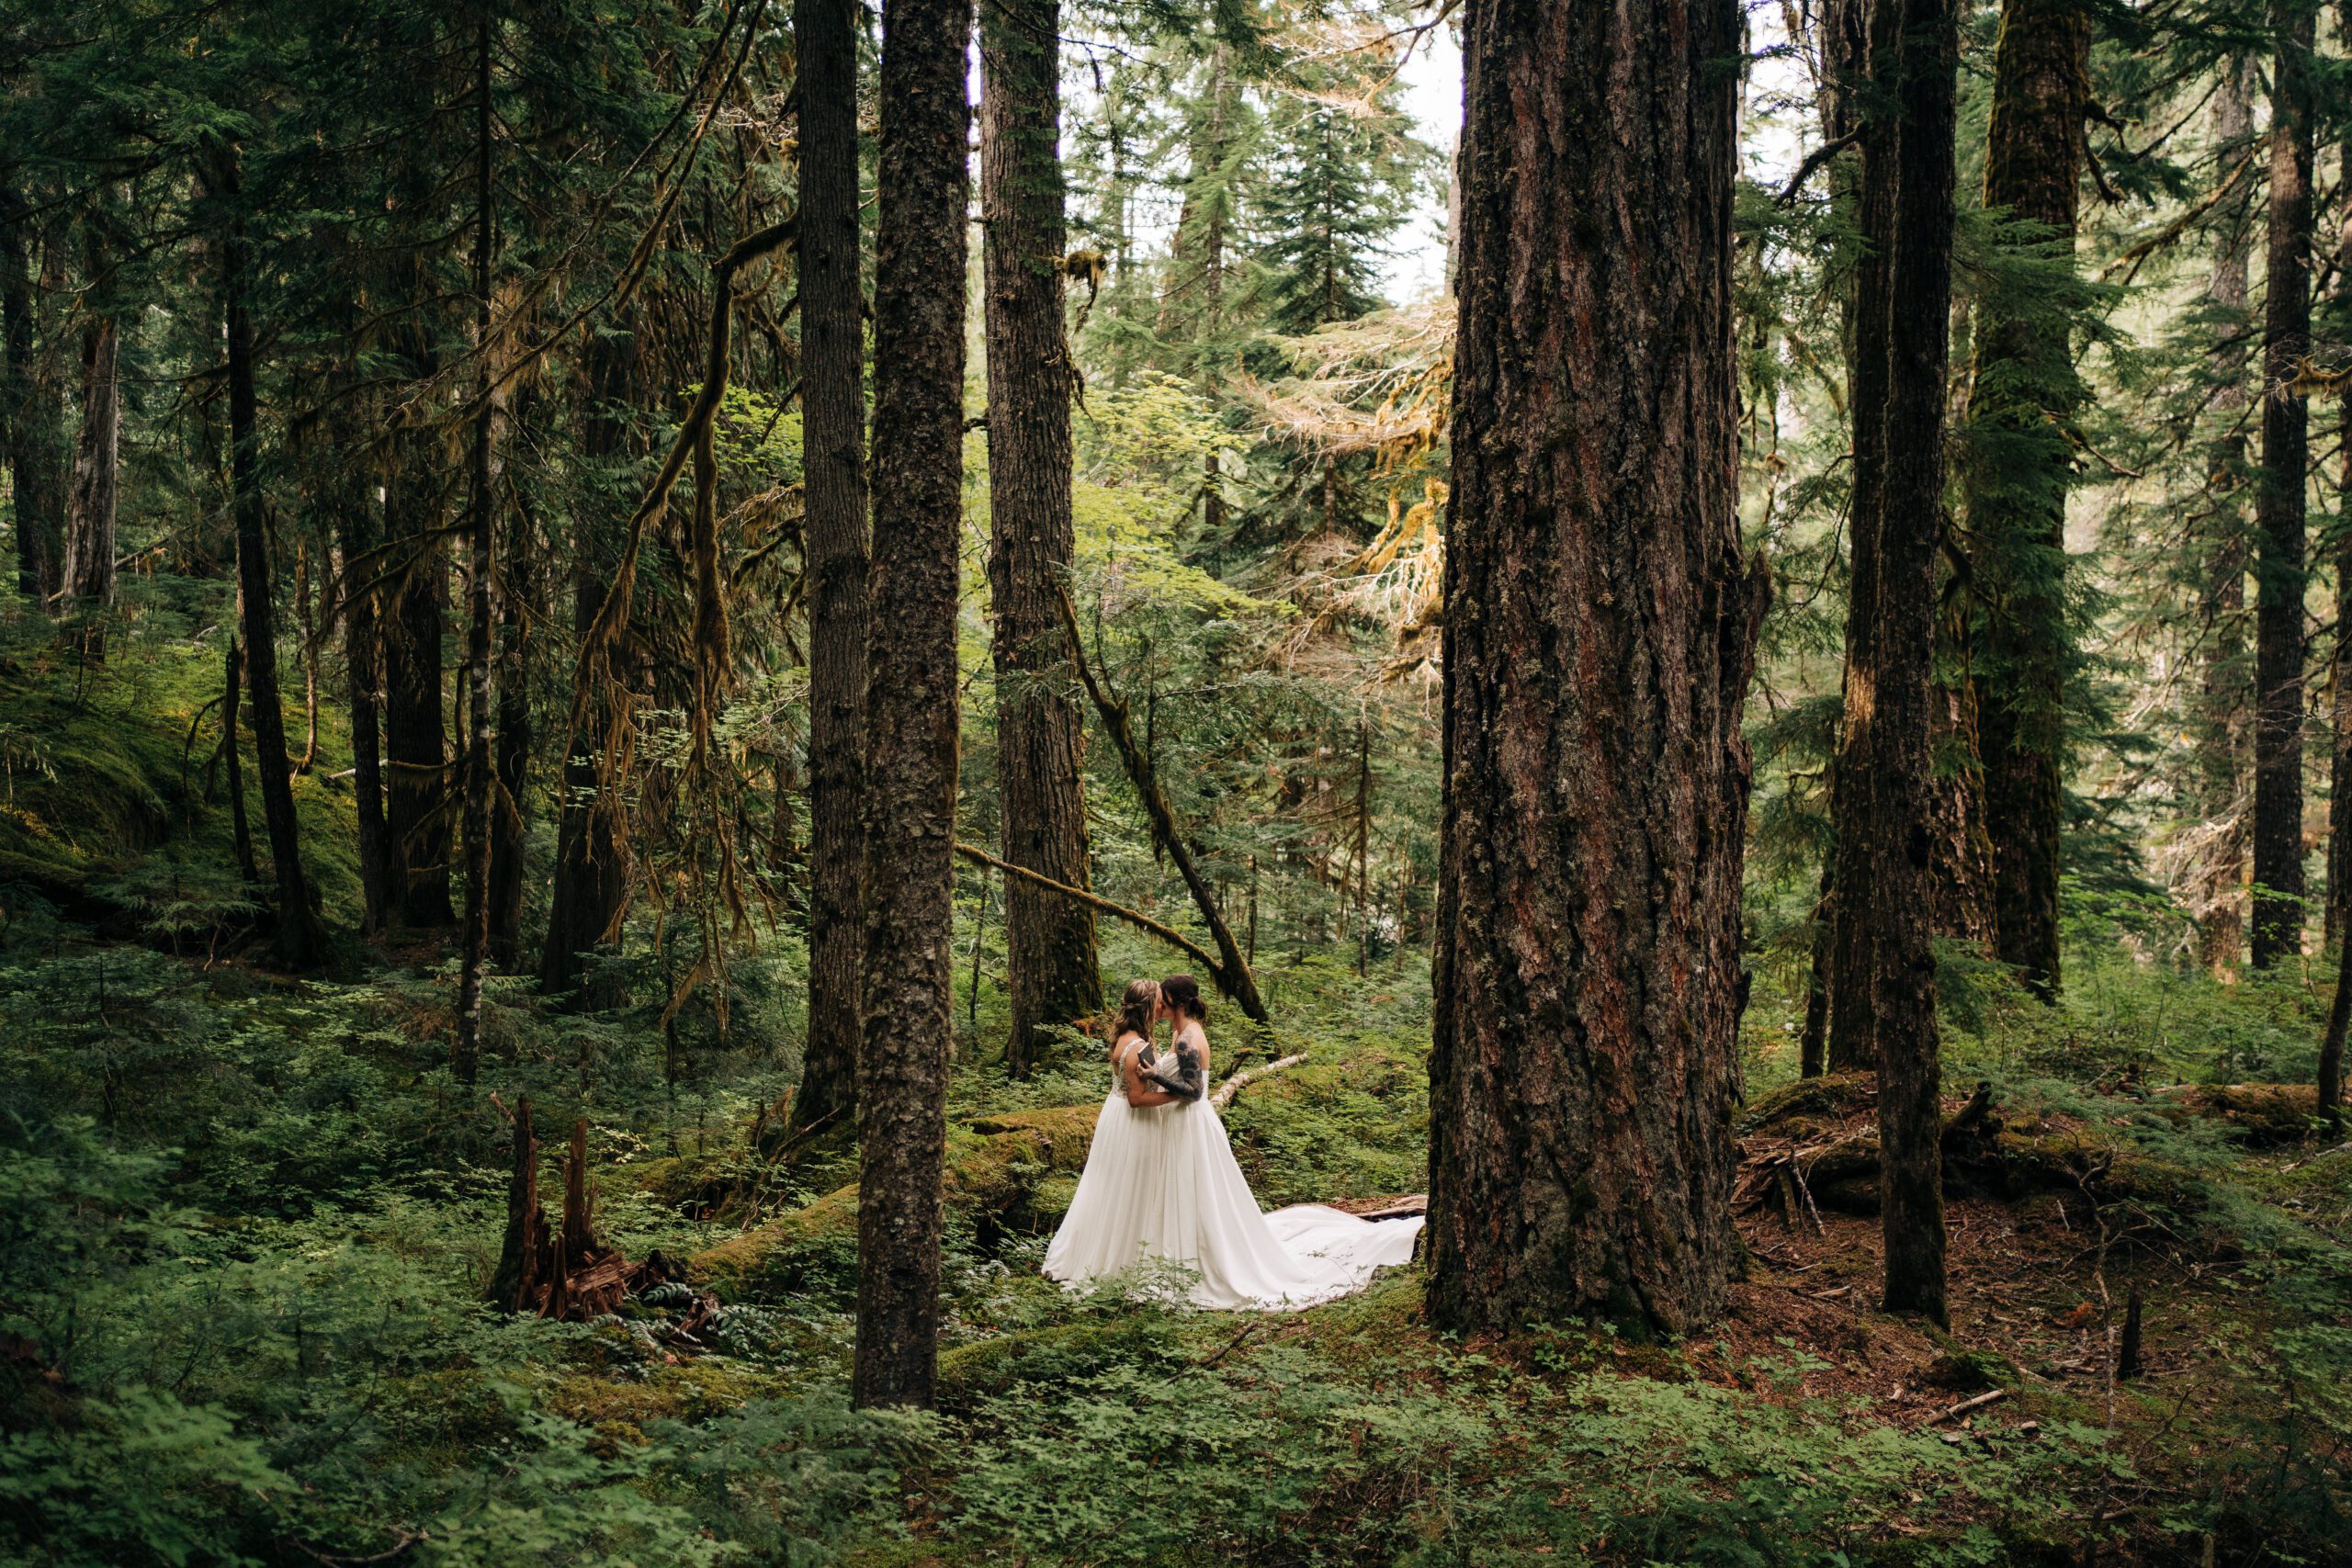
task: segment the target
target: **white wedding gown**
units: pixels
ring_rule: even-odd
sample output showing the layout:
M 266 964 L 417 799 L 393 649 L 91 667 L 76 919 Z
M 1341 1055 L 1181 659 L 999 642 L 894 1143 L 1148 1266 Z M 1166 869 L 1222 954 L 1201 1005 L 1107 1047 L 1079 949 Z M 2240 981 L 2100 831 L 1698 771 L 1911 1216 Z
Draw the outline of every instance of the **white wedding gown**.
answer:
M 1127 1101 L 1122 1074 L 1102 1106 L 1077 1193 L 1048 1248 L 1043 1272 L 1065 1284 L 1079 1285 L 1133 1271 L 1143 1289 L 1170 1288 L 1194 1306 L 1210 1309 L 1297 1309 L 1362 1289 L 1376 1269 L 1408 1262 L 1423 1221 L 1417 1217 L 1374 1223 L 1321 1204 L 1297 1205 L 1268 1214 L 1259 1209 L 1217 1111 L 1204 1100 L 1136 1108 Z

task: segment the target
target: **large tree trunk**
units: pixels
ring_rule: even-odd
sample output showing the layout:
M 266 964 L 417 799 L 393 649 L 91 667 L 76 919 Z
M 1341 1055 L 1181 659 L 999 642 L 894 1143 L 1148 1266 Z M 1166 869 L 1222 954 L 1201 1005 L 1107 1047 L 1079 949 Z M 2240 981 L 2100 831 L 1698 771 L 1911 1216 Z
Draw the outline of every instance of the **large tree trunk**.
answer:
M 111 604 L 116 583 L 116 528 L 119 491 L 119 336 L 117 321 L 109 315 L 92 315 L 82 330 L 82 417 L 73 469 L 62 584 L 68 600 L 86 608 Z
M 2301 953 L 2303 926 L 2303 710 L 2305 665 L 2306 491 L 2309 458 L 2306 399 L 2266 395 L 2261 402 L 2262 472 L 2256 502 L 2256 660 L 2252 961 L 2257 968 Z M 2272 0 L 2274 35 L 2264 325 L 2266 392 L 2290 382 L 2310 346 L 2309 256 L 2313 220 L 2311 186 L 2313 149 L 2309 60 L 2315 34 L 2315 8 L 2304 0 Z
M 582 957 L 603 944 L 625 905 L 630 871 L 629 847 L 617 789 L 604 787 L 598 759 L 615 728 L 609 696 L 591 704 L 582 733 L 571 736 L 562 769 L 556 863 L 539 970 L 539 986 L 550 993 L 581 989 L 586 976 Z M 625 331 L 597 337 L 587 353 L 591 398 L 582 435 L 583 456 L 600 470 L 626 461 L 637 447 L 630 413 L 645 389 L 645 314 L 639 311 Z M 575 642 L 585 639 L 595 626 L 610 590 L 609 541 L 600 536 L 589 513 L 576 513 L 572 540 Z M 582 996 L 590 1006 L 612 1005 L 618 998 L 609 993 Z M 637 658 L 625 635 L 616 658 L 635 663 Z
M 475 1081 L 480 1054 L 483 977 L 490 960 L 491 922 L 492 814 L 494 789 L 492 689 L 497 591 L 495 554 L 498 408 L 493 393 L 492 280 L 495 195 L 492 178 L 492 23 L 485 10 L 479 15 L 475 79 L 476 147 L 473 277 L 475 299 L 476 403 L 470 446 L 467 569 L 469 612 L 462 789 L 463 914 L 454 1068 L 462 1084 Z
M 983 209 L 991 537 L 989 559 L 998 720 L 1000 804 L 1005 860 L 1076 888 L 1091 886 L 1089 841 L 1080 782 L 1084 730 L 1056 598 L 1074 557 L 1070 409 L 1075 375 L 1064 329 L 1064 192 L 1057 152 L 1059 0 L 996 0 L 981 11 L 983 87 L 980 189 Z M 1011 1015 L 1007 1068 L 1025 1077 L 1057 1027 L 1092 1014 L 1102 1000 L 1093 909 L 1014 877 L 1006 884 L 1005 931 Z
M 800 68 L 799 261 L 807 570 L 809 575 L 809 1005 L 807 1051 L 790 1120 L 793 1133 L 845 1119 L 854 1106 L 860 996 L 862 832 L 868 547 L 864 434 L 854 0 L 797 0 L 794 19 Z
M 257 777 L 278 900 L 273 951 L 280 963 L 290 968 L 310 967 L 326 957 L 326 935 L 311 903 L 311 888 L 301 862 L 278 679 L 273 578 L 259 467 L 254 328 L 249 312 L 250 245 L 239 228 L 232 227 L 220 249 L 220 286 L 226 315 L 226 362 L 239 585 Z M 234 200 L 233 169 L 216 187 L 216 193 Z
M 363 892 L 363 935 L 375 936 L 385 928 L 390 903 L 394 863 L 384 812 L 380 719 L 382 675 L 379 625 L 379 597 L 369 584 L 380 570 L 373 501 L 358 483 L 339 478 L 332 482 L 340 558 L 337 600 L 344 628 L 358 856 Z
M 495 701 L 494 786 L 491 806 L 491 863 L 489 879 L 488 948 L 492 962 L 501 972 L 514 973 L 519 964 L 526 898 L 526 820 L 525 807 L 531 737 L 529 676 L 531 624 L 544 618 L 539 547 L 527 517 L 517 515 L 511 528 L 509 552 L 501 587 Z
M 1989 956 L 1996 950 L 1997 858 L 1989 822 L 1985 771 L 1980 756 L 1983 719 L 1979 691 L 1967 675 L 1971 631 L 1963 592 L 1947 570 L 1939 574 L 1938 674 L 1930 691 L 1932 784 L 1928 800 L 1928 826 L 1931 840 L 1931 930 L 1937 937 L 1959 941 Z
M 2334 741 L 2327 917 L 2330 938 L 2340 944 L 2336 989 L 2317 1063 L 2315 1104 L 2332 1130 L 2342 1132 L 2346 1032 L 2352 1029 L 2352 659 L 2346 659 L 2346 638 L 2352 626 L 2352 532 L 2338 540 L 2336 558 L 2336 665 L 2334 692 Z M 2352 127 L 2346 128 L 2339 149 L 2339 191 L 2348 202 L 2337 242 L 2335 287 L 2340 298 L 2352 288 Z M 2352 390 L 2346 391 L 2339 404 L 2338 494 L 2346 518 L 2352 519 Z M 2352 0 L 2337 0 L 2338 39 L 2352 35 Z
M 2066 603 L 2065 499 L 2075 463 L 2065 431 L 2082 395 L 2070 337 L 2041 318 L 2004 310 L 1997 296 L 1980 310 L 1968 414 L 1978 456 L 1965 475 L 1971 569 L 1981 613 L 1973 632 L 1973 686 L 1978 695 L 1986 818 L 1995 853 L 1995 951 L 2040 997 L 2054 998 L 2060 981 L 2058 901 L 2064 680 L 2073 655 Z M 2071 247 L 2075 231 L 2089 23 L 2077 0 L 2005 0 L 1996 62 L 1984 191 L 1984 204 L 2036 227 L 2027 244 Z
M 1597 1314 L 1679 1332 L 1715 1314 L 1736 1248 L 1728 1210 L 1737 1021 L 1745 993 L 1737 934 L 1749 761 L 1739 726 L 1766 579 L 1741 558 L 1736 528 L 1732 204 L 1737 8 L 1727 0 L 1659 0 L 1618 10 L 1560 0 L 1475 0 L 1465 13 L 1460 299 L 1444 624 L 1444 806 L 1432 1058 L 1430 1312 L 1460 1329 Z
M 2248 822 L 2246 776 L 2250 682 L 2244 617 L 2247 545 L 2240 496 L 2246 442 L 2240 427 L 2246 400 L 2248 236 L 2245 222 L 2232 220 L 2217 235 L 2207 291 L 2207 306 L 2226 320 L 2207 359 L 2214 388 L 2207 410 L 2222 432 L 2208 449 L 2206 512 L 2199 530 L 2201 572 L 2197 804 L 2205 832 L 2187 874 L 2188 906 L 2198 918 L 2200 964 L 2218 973 L 2235 964 L 2243 952 Z M 2244 61 L 2224 62 L 2211 112 L 2212 139 L 2222 149 L 2240 149 L 2251 130 L 2251 64 Z
M 225 764 L 225 785 L 231 808 L 233 855 L 244 883 L 258 886 L 261 879 L 254 853 L 242 772 L 239 735 L 239 715 L 243 701 L 243 653 L 234 630 L 224 637 L 224 679 L 220 704 L 222 729 L 221 755 Z
M 1855 526 L 1878 530 L 1875 663 L 1864 682 L 1848 682 L 1848 721 L 1863 715 L 1864 748 L 1853 761 L 1872 779 L 1870 814 L 1853 823 L 1859 858 L 1840 863 L 1840 887 L 1867 887 L 1878 932 L 1869 970 L 1851 976 L 1853 1000 L 1870 1011 L 1880 1085 L 1886 1310 L 1947 1319 L 1938 1097 L 1939 1078 L 1932 933 L 1928 915 L 1931 699 L 1946 417 L 1954 182 L 1957 17 L 1950 0 L 1875 0 L 1870 42 L 1880 104 L 1900 104 L 1902 117 L 1877 118 L 1863 134 L 1864 236 L 1888 258 L 1883 289 L 1858 322 L 1858 349 L 1866 360 L 1883 355 L 1886 401 L 1875 498 L 1857 506 Z
M 882 52 L 876 329 L 875 487 L 866 731 L 862 1039 L 857 1066 L 860 1141 L 859 1272 L 854 1394 L 859 1404 L 929 1405 L 936 1375 L 946 1082 L 951 1052 L 953 825 L 956 787 L 958 702 L 956 650 L 968 178 L 965 60 L 972 17 L 970 0 L 888 0 Z
M 448 889 L 450 833 L 446 810 L 447 765 L 442 670 L 446 566 L 432 437 L 424 431 L 402 431 L 393 437 L 394 465 L 387 488 L 387 516 L 391 541 L 388 561 L 390 614 L 383 622 L 388 827 L 398 868 L 396 916 L 412 929 L 447 926 L 454 920 Z
M 2326 942 L 2338 944 L 2352 937 L 2352 661 L 2346 653 L 2352 642 L 2352 527 L 2342 528 L 2335 544 L 2335 666 L 2333 683 L 2330 829 L 2325 910 Z M 2352 303 L 2352 126 L 2345 127 L 2338 150 L 2338 195 L 2347 204 L 2338 234 L 2333 288 L 2339 311 Z M 2352 524 L 2352 388 L 2338 394 L 2337 494 L 2340 518 Z M 2337 0 L 2338 39 L 2352 38 L 2352 0 Z M 2336 1067 L 2341 1076 L 2340 1041 Z
M 54 384 L 42 374 L 37 355 L 40 311 L 30 253 L 36 239 L 19 191 L 0 186 L 0 421 L 5 421 L 19 593 L 40 604 L 59 591 L 62 579 L 62 524 L 65 490 Z
M 1874 838 L 1879 780 L 1874 772 L 1878 705 L 1880 615 L 1889 365 L 1885 350 L 1895 187 L 1889 148 L 1873 167 L 1867 144 L 1851 204 L 1861 239 L 1847 324 L 1851 458 L 1849 585 L 1841 724 L 1833 767 L 1834 867 L 1826 1066 L 1833 1073 L 1876 1067 L 1880 1020 L 1871 993 L 1888 933 L 1880 923 L 1889 892 L 1876 881 L 1883 851 Z M 1873 0 L 1843 0 L 1825 17 L 1845 134 L 1888 137 L 1869 124 L 1876 66 L 1871 50 Z M 1922 604 L 1917 613 L 1932 616 L 1933 605 Z

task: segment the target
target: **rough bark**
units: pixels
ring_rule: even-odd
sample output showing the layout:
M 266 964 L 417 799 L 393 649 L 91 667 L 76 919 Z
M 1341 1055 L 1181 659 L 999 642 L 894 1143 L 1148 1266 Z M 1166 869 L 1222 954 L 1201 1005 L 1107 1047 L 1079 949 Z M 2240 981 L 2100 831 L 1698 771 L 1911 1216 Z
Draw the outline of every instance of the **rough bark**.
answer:
M 1737 9 L 1726 0 L 1657 0 L 1629 9 L 1479 0 L 1464 11 L 1465 106 L 1452 500 L 1444 607 L 1443 814 L 1431 1085 L 1430 1314 L 1458 1329 L 1595 1314 L 1679 1332 L 1716 1313 L 1736 1247 L 1728 1209 L 1737 1019 L 1744 998 L 1737 926 L 1749 762 L 1738 723 L 1765 593 L 1763 570 L 1742 560 L 1736 531 L 1732 197 Z
M 480 1056 L 483 975 L 489 964 L 492 799 L 494 789 L 492 693 L 496 607 L 495 552 L 498 410 L 492 392 L 492 277 L 494 233 L 491 23 L 486 10 L 479 16 L 474 90 L 476 116 L 475 204 L 472 266 L 475 299 L 475 346 L 478 361 L 470 446 L 466 577 L 469 610 L 462 792 L 463 914 L 453 1069 L 461 1084 L 474 1082 Z
M 1980 309 L 1968 412 L 1977 456 L 1964 474 L 1971 570 L 1980 615 L 1972 630 L 1986 818 L 1995 853 L 1995 952 L 2037 995 L 2054 999 L 2060 982 L 2058 897 L 2064 679 L 2073 654 L 2065 600 L 2065 499 L 2074 460 L 2064 432 L 2081 397 L 2070 336 L 1995 298 Z M 2005 0 L 1996 60 L 1984 189 L 1984 205 L 2034 227 L 2027 246 L 2072 248 L 2075 232 L 2090 21 L 2076 0 Z
M 36 237 L 19 191 L 0 186 L 0 420 L 5 422 L 12 512 L 11 524 L 17 538 L 18 592 L 27 598 L 42 603 L 58 591 L 62 578 L 62 527 L 65 485 L 55 388 L 38 358 L 40 310 L 31 255 Z
M 1806 1003 L 1800 1032 L 1800 1077 L 1809 1078 L 1822 1076 L 1826 1070 L 1826 1043 L 1831 986 L 1830 973 L 1834 952 L 1835 851 L 1825 856 L 1812 925 Z
M 1882 966 L 1883 920 L 1891 892 L 1876 880 L 1883 850 L 1873 836 L 1879 781 L 1875 773 L 1880 592 L 1889 366 L 1885 347 L 1895 187 L 1889 148 L 1873 166 L 1870 141 L 1885 140 L 1883 119 L 1875 122 L 1863 112 L 1876 98 L 1870 21 L 1874 0 L 1843 0 L 1829 20 L 1834 73 L 1841 85 L 1838 113 L 1846 133 L 1860 139 L 1864 159 L 1849 205 L 1861 237 L 1847 326 L 1851 445 L 1848 604 L 1840 730 L 1833 765 L 1834 883 L 1826 1059 L 1831 1073 L 1873 1068 L 1880 1054 L 1872 978 Z
M 393 863 L 384 811 L 380 718 L 382 676 L 379 626 L 379 598 L 368 581 L 375 575 L 378 529 L 373 503 L 357 484 L 345 483 L 334 491 L 334 521 L 341 560 L 336 603 L 344 631 L 358 856 L 363 891 L 363 934 L 372 936 L 383 931 L 390 910 Z
M 248 303 L 251 245 L 240 229 L 232 225 L 219 251 L 226 329 L 226 360 L 238 576 L 246 663 L 245 682 L 251 700 L 256 776 L 272 860 L 277 903 L 273 945 L 276 959 L 289 968 L 308 968 L 326 957 L 326 936 L 311 901 L 311 888 L 300 857 L 278 678 L 273 577 L 261 480 L 253 324 Z M 234 199 L 233 184 L 216 184 L 216 195 Z
M 1059 158 L 1059 0 L 998 0 L 981 10 L 983 93 L 979 185 L 983 214 L 990 500 L 989 575 L 998 725 L 1000 800 L 1004 859 L 1071 887 L 1090 886 L 1090 852 L 1082 791 L 1083 716 L 1074 691 L 1056 598 L 1075 554 L 1070 406 L 1076 379 L 1064 325 L 1064 193 Z M 1093 909 L 1014 877 L 1006 886 L 1007 982 L 1011 1016 L 1005 1063 L 1013 1077 L 1026 1077 L 1057 1027 L 1092 1014 L 1102 998 Z
M 118 326 L 112 316 L 92 315 L 81 331 L 82 415 L 72 474 L 62 585 L 66 599 L 85 607 L 110 604 L 115 592 L 120 408 Z
M 616 792 L 602 787 L 597 753 L 614 727 L 609 697 L 600 693 L 563 762 L 556 863 L 539 970 L 541 989 L 560 994 L 581 988 L 587 976 L 582 957 L 605 943 L 625 903 L 630 869 L 629 851 Z M 638 448 L 630 412 L 645 385 L 642 316 L 627 322 L 627 330 L 598 337 L 587 355 L 591 400 L 582 437 L 583 457 L 600 470 L 627 460 Z M 573 544 L 574 642 L 585 641 L 596 626 L 610 590 L 609 567 L 591 517 L 579 516 Z M 582 998 L 592 1005 L 607 1005 L 617 998 L 590 995 Z
M 2206 511 L 2199 526 L 2200 583 L 2197 763 L 2198 804 L 2205 832 L 2188 875 L 2188 907 L 2199 917 L 2199 958 L 2208 970 L 2224 971 L 2241 957 L 2245 933 L 2244 889 L 2248 843 L 2249 668 L 2244 619 L 2247 547 L 2240 494 L 2246 445 L 2241 425 L 2246 400 L 2248 231 L 2243 220 L 2225 223 L 2217 236 L 2206 293 L 2207 306 L 2224 319 L 2208 359 L 2208 374 L 2214 385 L 2207 413 L 2221 430 L 2207 450 Z M 2250 130 L 2250 66 L 2244 61 L 2224 62 L 2211 112 L 2212 139 L 2223 149 L 2240 147 Z
M 895 0 L 885 9 L 880 87 L 880 189 L 876 297 L 874 501 L 865 769 L 862 1039 L 857 1066 L 860 1142 L 859 1275 L 853 1394 L 860 1405 L 930 1405 L 936 1381 L 946 1078 L 952 1041 L 952 886 L 958 709 L 956 648 L 968 182 L 965 61 L 972 17 L 970 0 Z
M 800 68 L 799 263 L 806 547 L 809 589 L 809 1005 L 807 1051 L 789 1124 L 793 1134 L 847 1116 L 854 1106 L 862 942 L 860 802 L 863 791 L 869 536 L 865 474 L 854 0 L 797 0 L 795 25 Z
M 393 438 L 394 466 L 387 485 L 389 613 L 383 622 L 388 828 L 398 869 L 396 915 L 401 924 L 416 929 L 447 926 L 454 920 L 448 889 L 450 834 L 446 807 L 447 765 L 442 671 L 446 565 L 444 547 L 436 533 L 442 518 L 430 436 L 423 431 L 402 431 Z
M 514 973 L 519 964 L 526 897 L 526 821 L 524 813 L 530 748 L 529 627 L 544 612 L 540 584 L 542 563 L 527 518 L 514 517 L 501 592 L 496 679 L 487 949 L 492 963 L 501 972 Z
M 1869 685 L 1848 695 L 1869 714 L 1867 751 L 1858 760 L 1873 780 L 1871 815 L 1859 824 L 1867 862 L 1848 886 L 1871 886 L 1881 928 L 1871 971 L 1857 977 L 1874 1022 L 1883 1170 L 1884 1307 L 1946 1321 L 1945 1240 L 1938 1142 L 1939 1068 L 1933 948 L 1925 897 L 1931 866 L 1927 840 L 1936 576 L 1944 477 L 1954 176 L 1957 18 L 1951 0 L 1875 0 L 1871 34 L 1874 75 L 1902 115 L 1876 121 L 1863 138 L 1865 210 L 1887 214 L 1883 245 L 1890 259 L 1883 317 L 1860 321 L 1861 352 L 1883 343 L 1888 391 L 1875 517 L 1880 530 L 1876 665 Z
M 2352 660 L 2346 659 L 2346 639 L 2352 618 L 2352 529 L 2338 539 L 2336 554 L 2336 664 L 2334 692 L 2334 750 L 2331 781 L 2331 829 L 2327 915 L 2330 937 L 2339 944 L 2337 984 L 2317 1063 L 2316 1097 L 2318 1112 L 2335 1132 L 2342 1129 L 2346 1027 L 2352 1026 Z M 2340 302 L 2352 296 L 2352 128 L 2346 128 L 2339 151 L 2339 189 L 2348 203 L 2339 233 L 2335 286 Z M 2352 391 L 2346 392 L 2339 406 L 2339 464 L 2337 491 L 2345 520 L 2352 521 Z M 2338 38 L 2352 36 L 2352 0 L 2338 0 Z
M 2330 944 L 2343 942 L 2352 931 L 2352 660 L 2346 658 L 2347 643 L 2352 643 L 2352 387 L 2337 394 L 2337 491 L 2339 525 L 2335 544 L 2335 664 L 2332 688 L 2329 850 L 2326 867 L 2325 936 Z M 2332 290 L 2340 324 L 2352 305 L 2352 127 L 2344 129 L 2338 149 L 2338 194 L 2346 204 L 2338 232 Z M 2339 0 L 2336 10 L 2338 40 L 2352 38 L 2352 0 Z
M 2305 692 L 2306 487 L 2309 466 L 2307 400 L 2270 394 L 2291 380 L 2311 346 L 2310 255 L 2313 220 L 2312 189 L 2313 140 L 2309 60 L 2315 31 L 2315 9 L 2305 0 L 2274 0 L 2269 176 L 2263 339 L 2262 468 L 2256 501 L 2256 688 L 2251 961 L 2258 968 L 2301 953 L 2303 927 L 2303 705 Z
M 233 854 L 244 883 L 257 886 L 261 880 L 254 846 L 243 779 L 239 736 L 239 714 L 243 700 L 243 650 L 233 631 L 224 637 L 224 679 L 221 701 L 222 729 L 221 754 L 225 763 L 225 785 L 231 807 Z
M 1989 821 L 1985 770 L 1980 756 L 1983 718 L 1979 691 L 1968 678 L 1970 630 L 1963 594 L 1949 570 L 1939 572 L 1937 670 L 1929 698 L 1931 785 L 1927 805 L 1932 870 L 1929 884 L 1931 930 L 1937 937 L 1961 942 L 1989 956 L 1995 952 L 1997 914 L 1997 858 Z
M 2336 983 L 2318 1058 L 2316 1076 L 2316 1102 L 2319 1114 L 2326 1119 L 2332 1128 L 2340 1130 L 2344 1117 L 2345 1061 L 2347 1026 L 2352 1024 L 2352 940 L 2346 941 L 2339 952 Z

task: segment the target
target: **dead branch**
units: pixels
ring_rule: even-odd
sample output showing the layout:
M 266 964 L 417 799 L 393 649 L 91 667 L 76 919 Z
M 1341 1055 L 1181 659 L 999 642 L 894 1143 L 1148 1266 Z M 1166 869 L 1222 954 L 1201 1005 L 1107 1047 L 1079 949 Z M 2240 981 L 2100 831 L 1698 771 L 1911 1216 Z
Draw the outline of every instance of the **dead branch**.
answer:
M 1148 916 L 1088 891 L 1058 882 L 1032 870 L 1008 863 L 971 844 L 959 841 L 955 844 L 956 852 L 968 860 L 991 868 L 1122 919 L 1171 945 L 1214 974 L 1220 961 L 1209 952 L 1177 931 Z
M 1249 964 L 1222 914 L 1212 887 L 1197 868 L 1190 846 L 1179 831 L 1174 813 L 1132 732 L 1125 701 L 1112 698 L 1099 681 L 1086 651 L 1075 610 L 1067 591 L 1057 584 L 1056 592 L 1075 665 L 1149 818 L 1155 840 L 1176 865 L 1214 939 L 1219 961 L 1210 968 L 1213 979 L 1253 1021 L 1270 1022 Z
M 2007 1390 L 1997 1388 L 1962 1401 L 1929 1417 L 1923 1425 L 1933 1426 L 1959 1417 L 2006 1399 L 2007 1395 Z
M 1275 1059 L 1260 1066 L 1237 1072 L 1226 1080 L 1210 1097 L 1209 1103 L 1221 1111 L 1228 1107 L 1242 1088 L 1301 1063 L 1306 1059 L 1307 1053 L 1302 1052 Z

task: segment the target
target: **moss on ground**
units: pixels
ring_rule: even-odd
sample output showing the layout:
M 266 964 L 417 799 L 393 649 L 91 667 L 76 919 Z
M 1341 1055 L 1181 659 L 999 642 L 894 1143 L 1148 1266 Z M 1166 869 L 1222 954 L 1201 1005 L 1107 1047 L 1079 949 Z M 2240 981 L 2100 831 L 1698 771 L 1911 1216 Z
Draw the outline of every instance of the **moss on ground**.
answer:
M 1099 1106 L 1068 1106 L 988 1117 L 951 1134 L 944 1190 L 949 1207 L 1021 1229 L 1033 1219 L 1033 1200 L 1063 1190 L 1051 1179 L 1082 1170 Z M 703 1250 L 691 1261 L 692 1276 L 731 1299 L 778 1299 L 837 1273 L 843 1246 L 854 1250 L 857 1186 L 851 1182 L 785 1216 Z

